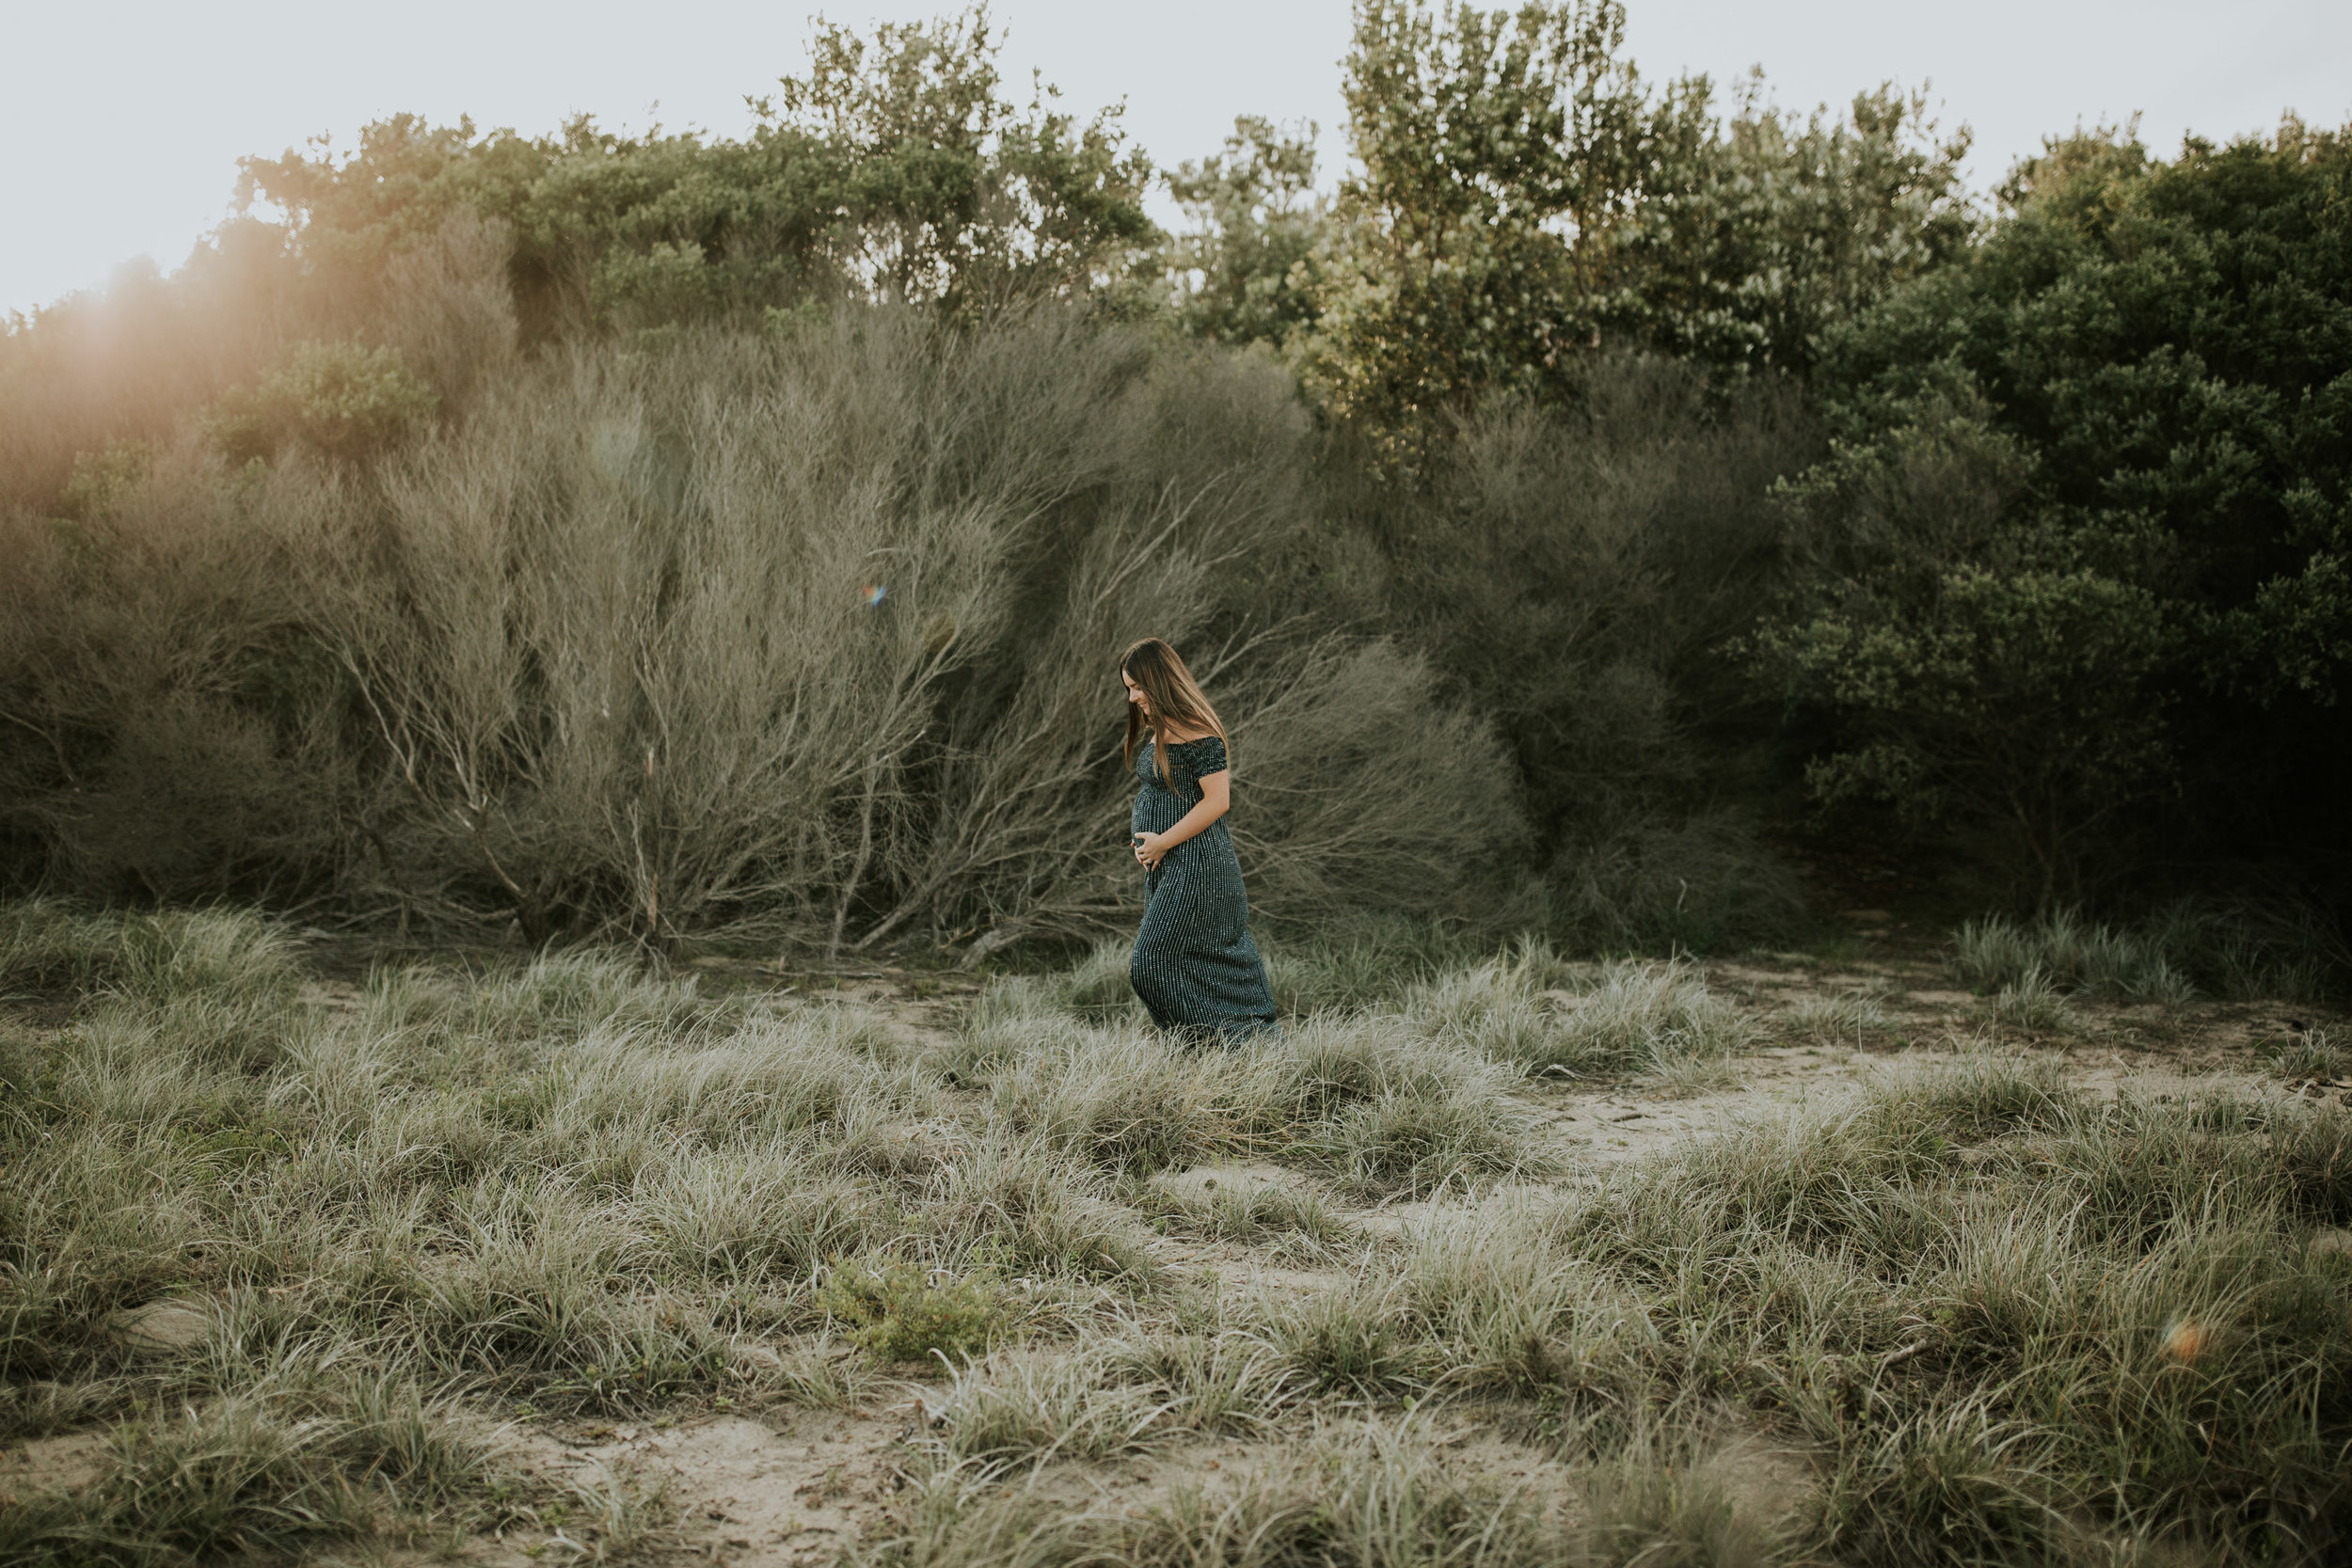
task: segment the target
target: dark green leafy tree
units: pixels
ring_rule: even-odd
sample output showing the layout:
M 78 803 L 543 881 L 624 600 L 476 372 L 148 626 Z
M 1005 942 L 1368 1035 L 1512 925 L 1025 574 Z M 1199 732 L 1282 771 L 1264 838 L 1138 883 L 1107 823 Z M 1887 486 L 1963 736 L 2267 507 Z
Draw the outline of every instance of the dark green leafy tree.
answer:
M 1838 745 L 1809 762 L 1806 781 L 1823 803 L 1886 800 L 1913 829 L 1982 832 L 1990 859 L 2042 908 L 2082 897 L 2085 858 L 2158 780 L 2165 758 L 2164 698 L 2155 679 L 2179 642 L 2157 597 L 2141 584 L 2114 518 L 2076 519 L 2030 504 L 2036 482 L 2031 457 L 2017 440 L 1993 428 L 1982 404 L 1930 393 L 1902 423 L 1866 444 L 1845 447 L 1779 492 L 1804 567 L 1803 605 L 1765 625 L 1750 644 L 1791 693 L 1838 715 Z
M 2288 121 L 2275 136 L 2217 147 L 2192 139 L 2170 164 L 2113 132 L 2060 141 L 2020 167 L 2002 194 L 2009 213 L 1963 261 L 1917 279 L 1821 339 L 1820 387 L 1848 452 L 1797 493 L 1813 526 L 1851 531 L 1862 513 L 1821 499 L 1846 493 L 1849 469 L 1920 474 L 1905 499 L 1886 503 L 1889 531 L 1924 541 L 1946 480 L 1916 468 L 1923 408 L 1939 397 L 1971 404 L 1982 440 L 2016 452 L 2015 482 L 1994 493 L 1963 474 L 1947 481 L 1991 521 L 1920 550 L 1937 592 L 1883 588 L 1883 571 L 1829 572 L 1828 597 L 1862 608 L 1821 612 L 1779 645 L 1810 677 L 1838 729 L 1815 775 L 1833 793 L 1867 786 L 1919 813 L 1956 799 L 1954 790 L 1886 762 L 1890 724 L 1923 746 L 1952 721 L 1930 700 L 1935 682 L 2042 741 L 2044 860 L 2119 863 L 2132 826 L 2157 828 L 2175 854 L 2292 857 L 2302 875 L 2352 849 L 2341 809 L 2341 779 L 2352 749 L 2339 699 L 2352 652 L 2352 600 L 2345 594 L 2352 499 L 2352 139 Z M 2005 629 L 1972 645 L 2020 662 L 2009 674 L 1983 659 L 1904 687 L 1897 672 L 1949 647 L 1956 616 L 1989 617 L 1997 596 Z M 2132 795 L 2157 814 L 2120 812 Z

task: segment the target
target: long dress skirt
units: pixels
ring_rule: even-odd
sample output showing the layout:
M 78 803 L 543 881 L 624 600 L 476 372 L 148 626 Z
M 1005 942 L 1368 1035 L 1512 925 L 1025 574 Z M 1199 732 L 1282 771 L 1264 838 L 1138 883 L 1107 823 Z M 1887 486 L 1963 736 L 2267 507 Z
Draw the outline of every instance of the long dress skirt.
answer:
M 1222 819 L 1173 848 L 1146 876 L 1146 907 L 1131 959 L 1130 982 L 1157 1024 L 1196 1043 L 1231 1043 L 1265 1032 L 1280 1034 L 1263 964 L 1248 928 L 1248 902 L 1228 826 Z M 1152 741 L 1139 747 L 1135 768 L 1139 785 L 1131 818 L 1134 832 L 1165 832 L 1201 800 L 1199 779 L 1228 768 L 1223 739 L 1212 736 L 1168 747 L 1171 786 L 1159 781 Z

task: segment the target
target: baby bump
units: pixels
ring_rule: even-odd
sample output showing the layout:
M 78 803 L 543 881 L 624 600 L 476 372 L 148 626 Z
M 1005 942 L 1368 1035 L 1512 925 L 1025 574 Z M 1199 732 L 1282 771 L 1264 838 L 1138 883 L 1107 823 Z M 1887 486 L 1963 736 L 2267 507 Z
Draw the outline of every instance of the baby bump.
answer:
M 1183 815 L 1179 802 L 1163 791 L 1146 790 L 1137 794 L 1131 814 L 1131 832 L 1166 832 Z

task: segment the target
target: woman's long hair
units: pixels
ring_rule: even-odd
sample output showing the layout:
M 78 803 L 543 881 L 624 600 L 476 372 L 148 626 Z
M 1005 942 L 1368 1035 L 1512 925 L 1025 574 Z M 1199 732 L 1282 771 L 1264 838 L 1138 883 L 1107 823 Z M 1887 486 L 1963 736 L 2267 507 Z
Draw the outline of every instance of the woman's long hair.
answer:
M 1120 657 L 1120 673 L 1143 690 L 1152 713 L 1149 724 L 1154 742 L 1154 765 L 1163 784 L 1172 786 L 1164 728 L 1171 724 L 1189 731 L 1213 733 L 1227 743 L 1229 765 L 1232 748 L 1223 725 L 1199 684 L 1176 651 L 1161 638 L 1147 638 L 1135 642 Z M 1129 702 L 1123 755 L 1130 771 L 1147 722 L 1137 705 Z

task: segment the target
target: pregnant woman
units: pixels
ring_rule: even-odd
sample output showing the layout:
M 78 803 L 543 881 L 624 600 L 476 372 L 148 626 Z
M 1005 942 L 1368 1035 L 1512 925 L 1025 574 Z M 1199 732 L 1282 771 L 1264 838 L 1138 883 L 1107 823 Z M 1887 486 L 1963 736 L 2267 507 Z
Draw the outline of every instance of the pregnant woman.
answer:
M 1191 1042 L 1230 1044 L 1261 1032 L 1280 1034 L 1263 962 L 1248 931 L 1247 895 L 1225 816 L 1231 805 L 1230 773 L 1223 726 L 1183 660 L 1166 641 L 1151 637 L 1133 644 L 1120 660 L 1129 705 L 1124 755 L 1139 784 L 1131 819 L 1134 852 L 1146 873 L 1146 908 L 1131 960 L 1130 981 L 1157 1024 Z

